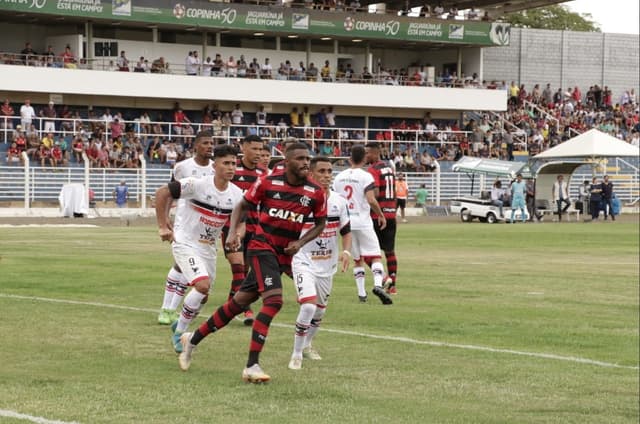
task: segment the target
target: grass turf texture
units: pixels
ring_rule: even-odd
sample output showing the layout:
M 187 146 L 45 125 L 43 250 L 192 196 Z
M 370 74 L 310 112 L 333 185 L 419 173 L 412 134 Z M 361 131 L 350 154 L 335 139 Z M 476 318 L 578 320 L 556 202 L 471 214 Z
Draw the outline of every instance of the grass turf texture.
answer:
M 368 304 L 359 304 L 351 274 L 338 274 L 323 329 L 404 338 L 389 340 L 320 330 L 315 343 L 324 359 L 317 362 L 305 361 L 301 372 L 287 370 L 297 312 L 292 281 L 285 277 L 285 306 L 274 322 L 260 363 L 273 380 L 264 386 L 246 385 L 239 377 L 246 360 L 250 330 L 237 321 L 200 343 L 189 373 L 180 372 L 170 343 L 168 327 L 155 324 L 166 274 L 171 261 L 169 246 L 160 242 L 153 227 L 107 227 L 91 229 L 3 228 L 0 232 L 0 396 L 0 408 L 50 419 L 88 423 L 230 423 L 413 423 L 417 422 L 478 423 L 638 423 L 639 415 L 638 360 L 638 254 L 638 224 L 634 223 L 494 225 L 449 223 L 400 225 L 398 230 L 399 292 L 392 307 L 383 307 L 371 293 Z M 555 359 L 412 342 L 429 341 L 584 358 L 632 368 L 615 368 Z M 197 324 L 226 299 L 230 277 L 227 261 L 219 257 L 217 285 Z M 92 302 L 141 308 L 132 310 L 8 297 L 12 295 Z

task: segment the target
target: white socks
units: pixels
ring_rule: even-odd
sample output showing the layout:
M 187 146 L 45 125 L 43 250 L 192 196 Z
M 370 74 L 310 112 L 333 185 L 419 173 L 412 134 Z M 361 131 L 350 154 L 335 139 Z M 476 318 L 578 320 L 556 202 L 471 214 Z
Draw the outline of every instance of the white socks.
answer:
M 296 322 L 294 341 L 294 345 L 292 357 L 298 358 L 302 358 L 302 352 L 312 319 L 316 311 L 316 307 L 315 303 L 302 303 L 299 312 Z
M 363 297 L 367 295 L 366 293 L 365 286 L 365 268 L 361 266 L 358 266 L 353 268 L 353 272 L 358 292 L 358 296 L 359 296 Z
M 207 295 L 199 292 L 194 287 L 187 295 L 184 300 L 182 311 L 180 315 L 176 329 L 176 332 L 184 332 L 188 327 L 191 321 L 197 316 L 202 305 L 202 301 Z
M 372 263 L 371 268 L 373 275 L 374 283 L 374 287 L 382 287 L 382 285 L 384 274 L 384 268 L 381 262 L 376 262 Z

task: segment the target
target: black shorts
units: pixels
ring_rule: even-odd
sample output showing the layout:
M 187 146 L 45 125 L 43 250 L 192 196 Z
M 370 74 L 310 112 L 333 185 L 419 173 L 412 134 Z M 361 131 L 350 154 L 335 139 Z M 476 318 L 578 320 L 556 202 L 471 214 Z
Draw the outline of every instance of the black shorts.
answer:
M 382 230 L 380 230 L 379 225 L 377 219 L 373 219 L 374 228 L 381 248 L 384 252 L 394 251 L 395 249 L 396 223 L 396 219 L 387 219 L 386 223 L 386 227 Z
M 404 209 L 406 206 L 406 199 L 396 199 L 397 201 L 397 207 L 400 208 Z
M 247 261 L 250 266 L 250 270 L 242 284 L 239 291 L 246 292 L 256 292 L 261 293 L 268 290 L 275 289 L 282 289 L 281 268 L 274 253 L 267 251 L 249 251 Z
M 224 226 L 222 230 L 221 240 L 224 252 L 226 256 L 231 253 L 239 252 L 243 252 L 243 256 L 246 261 L 247 255 L 247 249 L 249 242 L 250 238 L 249 233 L 245 234 L 245 238 L 241 240 L 241 246 L 236 250 L 232 250 L 227 248 L 226 244 L 226 240 L 228 236 L 228 232 L 230 228 L 229 226 Z

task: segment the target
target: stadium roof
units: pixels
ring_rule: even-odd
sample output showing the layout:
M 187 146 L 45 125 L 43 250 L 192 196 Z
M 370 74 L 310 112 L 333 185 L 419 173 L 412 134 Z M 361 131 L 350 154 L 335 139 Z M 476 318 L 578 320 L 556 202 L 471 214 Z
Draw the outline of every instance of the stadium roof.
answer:
M 412 7 L 422 6 L 426 4 L 435 5 L 441 3 L 446 12 L 450 7 L 455 7 L 461 10 L 468 9 L 472 7 L 489 11 L 490 16 L 494 17 L 498 17 L 504 14 L 514 12 L 568 2 L 565 0 L 516 0 L 506 1 L 484 0 L 445 0 L 441 1 L 429 0 L 363 0 L 362 4 L 369 5 L 367 4 L 386 3 L 388 10 L 405 10 L 407 6 Z

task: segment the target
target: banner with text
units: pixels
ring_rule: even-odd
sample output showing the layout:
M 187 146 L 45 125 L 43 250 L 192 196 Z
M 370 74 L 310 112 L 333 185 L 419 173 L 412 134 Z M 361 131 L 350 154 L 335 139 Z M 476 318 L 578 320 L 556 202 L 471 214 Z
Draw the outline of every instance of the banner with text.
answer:
M 503 23 L 429 19 L 380 14 L 337 12 L 325 12 L 307 9 L 230 3 L 213 3 L 202 1 L 135 0 L 0 0 L 0 10 L 18 11 L 24 13 L 34 13 L 148 23 L 180 25 L 187 27 L 197 27 L 203 30 L 212 29 L 247 30 L 281 34 L 311 35 L 366 39 L 465 44 L 484 46 L 499 46 L 508 45 L 510 40 L 510 25 Z

